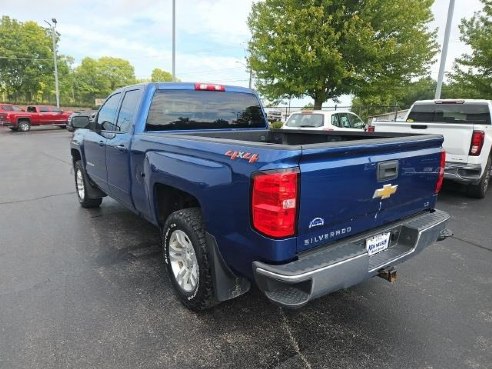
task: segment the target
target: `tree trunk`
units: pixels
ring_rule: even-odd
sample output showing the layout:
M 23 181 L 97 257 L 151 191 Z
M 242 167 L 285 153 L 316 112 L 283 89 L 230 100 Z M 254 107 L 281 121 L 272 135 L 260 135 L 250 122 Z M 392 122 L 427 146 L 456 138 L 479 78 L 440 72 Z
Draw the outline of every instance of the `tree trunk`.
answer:
M 317 98 L 319 97 L 315 98 L 314 105 L 314 110 L 321 110 L 323 102 L 325 102 L 321 99 L 323 98 Z

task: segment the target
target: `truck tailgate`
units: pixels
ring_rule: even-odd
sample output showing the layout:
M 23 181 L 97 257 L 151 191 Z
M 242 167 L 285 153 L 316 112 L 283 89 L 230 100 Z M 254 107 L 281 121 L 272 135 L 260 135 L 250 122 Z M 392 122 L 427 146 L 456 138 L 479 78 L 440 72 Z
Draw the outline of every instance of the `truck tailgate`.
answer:
M 442 137 L 433 135 L 386 139 L 372 141 L 368 144 L 356 145 L 345 142 L 328 148 L 318 145 L 303 149 L 300 161 L 300 203 L 299 207 L 297 251 L 302 252 L 382 225 L 434 207 L 436 198 L 435 190 L 440 160 Z
M 443 147 L 446 152 L 446 162 L 467 162 L 470 148 L 471 139 L 473 134 L 474 128 L 474 124 L 424 123 L 396 122 L 373 122 L 376 132 L 394 132 L 401 133 L 424 134 L 440 134 L 444 135 L 444 140 Z

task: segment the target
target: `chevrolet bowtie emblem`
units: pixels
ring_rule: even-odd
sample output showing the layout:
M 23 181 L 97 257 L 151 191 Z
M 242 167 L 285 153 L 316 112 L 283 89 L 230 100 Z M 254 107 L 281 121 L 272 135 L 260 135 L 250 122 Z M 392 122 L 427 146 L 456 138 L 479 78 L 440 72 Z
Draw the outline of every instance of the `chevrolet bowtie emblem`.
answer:
M 383 186 L 383 188 L 377 189 L 376 189 L 374 193 L 373 198 L 377 198 L 379 197 L 382 199 L 387 199 L 397 191 L 398 185 L 394 185 L 388 184 Z

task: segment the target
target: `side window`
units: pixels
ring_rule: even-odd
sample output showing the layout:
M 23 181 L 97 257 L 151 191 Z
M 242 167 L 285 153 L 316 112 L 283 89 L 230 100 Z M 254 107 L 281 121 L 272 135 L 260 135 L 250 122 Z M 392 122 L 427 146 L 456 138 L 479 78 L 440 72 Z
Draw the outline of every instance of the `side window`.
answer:
M 36 112 L 36 108 L 32 106 L 28 106 L 27 108 L 27 112 Z
M 121 107 L 116 125 L 116 131 L 123 133 L 128 132 L 134 120 L 134 118 L 142 92 L 141 90 L 132 90 L 126 92 L 122 102 Z
M 44 106 L 42 106 L 39 108 L 39 112 L 48 112 L 50 111 L 48 107 Z
M 340 113 L 339 115 L 339 119 L 340 127 L 345 128 L 351 128 L 350 122 L 348 118 L 346 113 Z
M 339 114 L 333 114 L 331 118 L 331 123 L 333 126 L 340 127 L 339 118 Z
M 101 108 L 97 120 L 97 126 L 99 126 L 101 130 L 110 131 L 115 131 L 116 127 L 115 123 L 117 110 L 119 103 L 121 93 L 117 93 L 108 98 L 108 99 Z

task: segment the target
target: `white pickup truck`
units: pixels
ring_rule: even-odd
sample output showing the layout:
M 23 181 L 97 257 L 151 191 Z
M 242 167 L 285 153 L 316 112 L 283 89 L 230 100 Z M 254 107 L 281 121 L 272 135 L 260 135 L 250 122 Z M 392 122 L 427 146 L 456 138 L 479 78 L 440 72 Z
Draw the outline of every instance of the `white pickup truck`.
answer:
M 460 99 L 462 100 L 426 100 L 416 101 L 409 110 L 403 121 L 375 121 L 371 123 L 374 131 L 383 132 L 415 133 L 430 134 L 442 134 L 444 138 L 443 146 L 446 152 L 445 179 L 465 184 L 470 196 L 484 199 L 489 183 L 491 168 L 492 129 L 491 122 L 492 101 L 484 100 Z

